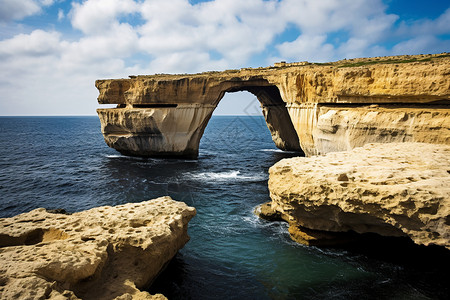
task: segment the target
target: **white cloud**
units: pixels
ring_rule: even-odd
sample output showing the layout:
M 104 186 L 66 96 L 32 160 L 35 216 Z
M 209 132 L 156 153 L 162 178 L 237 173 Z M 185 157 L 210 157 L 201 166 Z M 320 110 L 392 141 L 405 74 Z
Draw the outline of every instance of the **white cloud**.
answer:
M 63 10 L 61 9 L 59 9 L 58 12 L 58 21 L 60 21 L 64 19 L 65 15 Z
M 129 24 L 114 24 L 104 35 L 96 36 L 86 36 L 75 42 L 69 43 L 67 45 L 63 56 L 64 62 L 66 62 L 74 65 L 74 67 L 78 66 L 83 67 L 90 67 L 90 64 L 100 61 L 111 59 L 123 59 L 134 54 L 136 50 L 138 42 L 138 38 L 135 32 Z
M 326 35 L 309 35 L 301 34 L 295 41 L 291 42 L 286 42 L 278 46 L 277 47 L 282 57 L 283 58 L 279 60 L 285 60 L 286 58 L 293 59 L 299 61 L 327 61 L 330 57 L 334 57 L 334 46 L 326 42 Z
M 25 17 L 30 16 L 37 13 L 41 11 L 40 5 L 36 1 L 30 0 L 0 0 L 0 22 L 8 22 L 14 20 L 19 20 Z
M 450 8 L 449 8 L 444 12 L 435 20 L 425 19 L 417 20 L 413 22 L 401 22 L 399 29 L 395 32 L 397 36 L 401 36 L 414 37 L 418 35 L 431 35 L 450 34 Z
M 397 44 L 393 47 L 392 52 L 394 55 L 409 54 L 425 54 L 430 52 L 429 48 L 433 49 L 433 53 L 439 53 L 449 51 L 450 47 L 450 41 L 442 41 L 431 35 L 423 35 L 401 42 Z
M 134 13 L 138 9 L 138 4 L 132 0 L 89 0 L 80 4 L 75 2 L 72 3 L 73 8 L 71 13 L 72 17 L 72 26 L 86 34 L 94 34 L 101 35 L 108 31 L 111 26 L 120 22 L 116 19 L 122 15 Z
M 261 66 L 271 64 L 277 60 L 300 61 L 325 61 L 362 56 L 373 56 L 393 54 L 441 52 L 450 49 L 450 42 L 439 39 L 437 35 L 450 33 L 450 8 L 434 20 L 426 19 L 408 23 L 398 22 L 398 16 L 386 14 L 386 8 L 381 0 L 324 0 L 320 1 L 298 0 L 215 0 L 193 5 L 187 0 L 88 0 L 73 2 L 70 13 L 59 10 L 56 30 L 30 30 L 14 21 L 0 26 L 0 36 L 9 37 L 0 41 L 0 57 L 2 64 L 0 71 L 0 114 L 95 113 L 97 91 L 94 86 L 94 79 L 124 77 L 130 74 L 179 73 L 245 67 L 254 57 L 264 53 L 268 60 L 260 62 Z M 45 7 L 58 2 L 53 0 L 0 0 L 0 21 L 19 20 L 27 16 L 40 13 Z M 301 33 L 291 41 L 274 44 L 274 39 L 286 30 L 289 25 Z M 66 17 L 70 20 L 72 27 L 80 32 L 70 36 L 58 31 L 58 24 L 63 24 Z M 382 43 L 387 40 L 394 45 L 389 48 Z
M 250 56 L 263 50 L 273 39 L 275 35 L 283 30 L 285 24 L 277 18 L 277 1 L 271 1 L 256 0 L 244 1 L 231 0 L 223 1 L 212 1 L 193 6 L 186 0 L 175 0 L 173 1 L 146 1 L 141 8 L 141 14 L 146 23 L 139 28 L 141 50 L 157 57 L 171 53 L 179 53 L 184 51 L 188 53 L 213 51 L 222 55 L 229 64 L 244 64 Z
M 433 29 L 433 31 L 434 29 L 436 34 L 448 34 L 450 31 L 450 6 L 435 22 L 436 24 Z
M 367 34 L 360 31 L 370 25 L 371 28 L 378 23 L 382 27 L 391 25 L 395 21 L 397 17 L 393 15 L 386 15 L 384 11 L 385 7 L 382 1 L 374 0 L 324 0 L 320 1 L 298 0 L 285 0 L 280 3 L 280 19 L 289 21 L 298 26 L 304 34 L 312 35 L 315 34 L 321 34 L 333 32 L 340 30 L 350 31 L 354 34 Z
M 369 50 L 371 45 L 370 43 L 370 39 L 362 38 L 354 38 L 352 37 L 342 44 L 336 49 L 336 56 L 335 54 L 336 59 L 345 58 L 352 58 L 366 56 L 370 56 L 368 50 Z
M 54 4 L 54 0 L 41 0 L 39 1 L 43 4 L 42 5 L 46 6 L 50 6 Z
M 169 53 L 165 55 L 161 55 L 152 60 L 149 66 L 148 70 L 151 70 L 152 73 L 179 73 L 179 70 L 191 70 L 190 73 L 195 72 L 218 70 L 227 68 L 230 65 L 224 59 L 218 60 L 212 60 L 208 52 L 200 52 L 196 51 L 188 52 L 185 51 L 181 52 Z
M 9 22 L 15 20 L 20 20 L 24 18 L 41 12 L 43 6 L 50 6 L 54 4 L 54 0 L 0 0 L 0 23 Z
M 349 0 L 299 1 L 287 0 L 281 2 L 280 19 L 287 20 L 297 26 L 301 34 L 295 41 L 283 43 L 277 47 L 283 60 L 294 61 L 304 60 L 321 61 L 328 61 L 348 57 L 360 56 L 370 52 L 370 47 L 386 37 L 399 16 L 386 14 L 384 5 L 381 1 Z M 335 44 L 327 39 L 334 34 L 338 34 L 343 37 L 348 36 Z
M 0 58 L 2 62 L 2 68 L 0 68 L 0 92 L 3 96 L 0 100 L 0 114 L 39 114 L 43 115 L 51 113 L 80 114 L 95 114 L 97 92 L 94 86 L 95 80 L 99 78 L 115 78 L 138 73 L 142 74 L 143 70 L 133 66 L 126 66 L 124 60 L 119 57 L 127 53 L 133 42 L 128 40 L 121 44 L 117 43 L 114 39 L 106 37 L 85 37 L 73 43 L 63 39 L 61 33 L 36 30 L 29 34 L 22 34 L 6 40 L 0 41 Z M 118 25 L 113 32 L 124 35 L 133 40 L 133 36 L 129 34 L 130 27 Z
M 8 58 L 9 57 L 41 57 L 53 54 L 59 50 L 59 43 L 61 34 L 57 32 L 48 32 L 41 30 L 36 30 L 29 34 L 20 34 L 10 39 L 6 40 L 0 41 L 0 57 Z

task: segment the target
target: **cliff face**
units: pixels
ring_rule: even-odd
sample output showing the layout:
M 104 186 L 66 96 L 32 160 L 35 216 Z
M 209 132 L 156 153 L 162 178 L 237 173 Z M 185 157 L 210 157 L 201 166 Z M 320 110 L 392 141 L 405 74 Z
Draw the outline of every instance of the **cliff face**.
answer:
M 177 107 L 163 107 L 150 109 L 134 108 L 98 109 L 97 112 L 99 116 L 106 143 L 120 152 L 125 155 L 138 156 L 178 156 L 194 158 L 198 155 L 198 146 L 202 135 L 208 121 L 215 107 L 210 105 L 177 105 Z
M 187 75 L 169 75 L 133 76 L 128 79 L 97 80 L 96 85 L 100 93 L 98 100 L 100 104 L 119 104 L 117 109 L 98 109 L 102 125 L 102 131 L 108 145 L 126 154 L 146 156 L 161 155 L 178 155 L 195 157 L 198 152 L 199 141 L 213 111 L 226 92 L 248 91 L 254 94 L 260 102 L 274 142 L 280 149 L 302 151 L 309 155 L 357 147 L 369 142 L 418 141 L 448 144 L 448 132 L 450 125 L 446 110 L 450 102 L 450 54 L 409 56 L 347 60 L 326 64 L 279 64 L 275 67 L 234 70 Z M 395 120 L 400 126 L 389 126 L 390 121 Z M 435 117 L 441 120 L 438 124 L 434 124 Z M 379 105 L 374 114 L 373 104 Z M 414 134 L 416 128 L 421 134 Z M 180 126 L 170 124 L 180 122 Z M 425 137 L 432 136 L 430 141 Z
M 345 107 L 319 107 L 318 112 L 318 117 L 312 132 L 313 142 L 317 153 L 324 153 L 350 150 L 368 143 L 413 142 L 445 144 L 450 145 L 450 110 L 443 106 L 417 107 L 405 105 L 385 106 L 372 105 L 368 107 L 349 108 Z
M 0 219 L 0 299 L 113 299 L 117 297 L 121 299 L 166 299 L 161 295 L 154 296 L 138 290 L 149 284 L 176 253 L 189 239 L 187 232 L 187 223 L 196 214 L 195 209 L 180 202 L 173 201 L 169 196 L 140 203 L 131 203 L 114 207 L 100 207 L 69 215 L 51 213 L 42 208 L 10 218 Z
M 450 209 L 450 173 L 448 168 L 450 164 L 450 146 L 419 143 L 391 143 L 387 144 L 370 144 L 350 151 L 330 153 L 325 156 L 301 157 L 282 160 L 270 168 L 269 190 L 272 201 L 270 205 L 272 211 L 277 213 L 291 223 L 290 233 L 299 241 L 309 234 L 308 230 L 316 230 L 330 232 L 342 232 L 353 231 L 359 233 L 375 233 L 386 236 L 407 236 L 416 243 L 426 245 L 433 244 L 450 248 L 450 225 L 449 221 Z M 304 227 L 307 232 L 303 233 L 296 226 Z

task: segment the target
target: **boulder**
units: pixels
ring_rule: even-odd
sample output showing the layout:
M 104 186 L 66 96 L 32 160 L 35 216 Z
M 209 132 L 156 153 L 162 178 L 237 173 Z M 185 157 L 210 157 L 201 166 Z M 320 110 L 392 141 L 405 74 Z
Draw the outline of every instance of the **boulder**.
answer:
M 161 295 L 154 296 L 139 290 L 148 286 L 177 252 L 189 239 L 187 232 L 187 224 L 196 213 L 195 209 L 181 202 L 174 201 L 169 196 L 139 203 L 130 203 L 113 207 L 106 206 L 72 214 L 53 213 L 41 208 L 10 218 L 0 219 L 0 299 L 166 299 Z
M 300 157 L 281 160 L 269 169 L 269 187 L 271 199 L 271 209 L 277 211 L 292 225 L 314 230 L 338 232 L 374 233 L 384 236 L 407 236 L 417 244 L 424 245 L 432 244 L 450 248 L 450 146 L 446 145 L 419 143 L 389 143 L 387 144 L 370 144 L 344 152 L 329 153 L 324 156 Z

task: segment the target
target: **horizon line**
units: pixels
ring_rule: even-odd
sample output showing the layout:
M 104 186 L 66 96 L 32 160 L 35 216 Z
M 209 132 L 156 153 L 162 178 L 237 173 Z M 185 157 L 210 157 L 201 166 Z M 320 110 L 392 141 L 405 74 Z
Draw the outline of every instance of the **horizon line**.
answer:
M 0 115 L 0 117 L 92 117 L 98 117 L 98 115 L 96 114 L 72 114 L 74 115 L 66 114 L 51 114 L 47 115 L 41 114 L 37 114 L 35 115 Z M 212 116 L 249 116 L 253 117 L 258 116 L 264 117 L 263 116 L 262 114 L 214 114 L 214 112 Z

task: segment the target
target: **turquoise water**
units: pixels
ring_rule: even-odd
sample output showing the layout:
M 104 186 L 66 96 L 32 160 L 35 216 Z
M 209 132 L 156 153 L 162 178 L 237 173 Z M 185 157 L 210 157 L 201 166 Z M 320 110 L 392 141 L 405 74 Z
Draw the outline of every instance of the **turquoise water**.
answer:
M 262 117 L 212 117 L 200 144 L 200 156 L 198 160 L 156 159 L 143 159 L 126 157 L 107 147 L 100 132 L 100 125 L 97 117 L 15 117 L 0 119 L 0 217 L 7 217 L 39 207 L 62 208 L 72 212 L 103 205 L 115 205 L 130 202 L 137 202 L 165 195 L 197 208 L 197 215 L 189 224 L 190 241 L 179 253 L 149 290 L 153 293 L 162 292 L 171 299 L 446 299 L 449 294 L 449 256 L 438 251 L 429 251 L 388 240 L 379 241 L 373 252 L 350 248 L 344 249 L 323 249 L 298 245 L 290 240 L 285 223 L 263 221 L 253 215 L 254 207 L 270 200 L 267 185 L 267 169 L 281 159 L 298 155 L 280 151 L 275 148 Z

